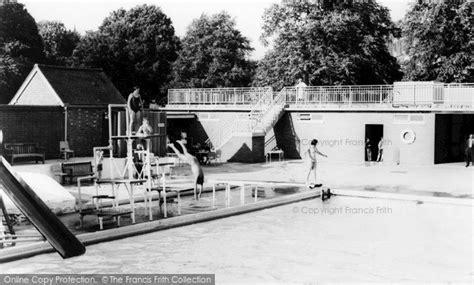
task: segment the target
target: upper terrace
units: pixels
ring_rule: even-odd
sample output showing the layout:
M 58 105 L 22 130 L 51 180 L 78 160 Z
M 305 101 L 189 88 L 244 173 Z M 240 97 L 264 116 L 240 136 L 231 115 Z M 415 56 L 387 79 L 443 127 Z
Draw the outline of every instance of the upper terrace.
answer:
M 183 89 L 169 89 L 168 94 L 168 109 L 194 109 L 198 110 L 209 109 L 219 110 L 228 109 L 255 110 L 256 106 L 266 106 L 277 103 L 284 104 L 286 109 L 343 110 L 408 110 L 431 111 L 474 111 L 474 83 L 448 84 L 429 82 L 397 82 L 392 85 L 358 85 L 336 86 L 311 86 L 299 88 L 293 87 L 285 87 L 279 92 L 274 92 L 271 87 L 225 88 Z

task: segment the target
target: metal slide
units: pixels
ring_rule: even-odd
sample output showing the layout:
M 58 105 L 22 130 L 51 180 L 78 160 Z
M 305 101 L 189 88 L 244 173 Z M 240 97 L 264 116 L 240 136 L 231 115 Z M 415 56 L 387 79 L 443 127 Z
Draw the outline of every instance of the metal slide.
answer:
M 28 184 L 18 175 L 14 171 L 8 162 L 0 155 L 0 184 L 5 192 L 14 203 L 63 258 L 67 258 L 85 254 L 85 246 L 77 239 L 36 194 Z

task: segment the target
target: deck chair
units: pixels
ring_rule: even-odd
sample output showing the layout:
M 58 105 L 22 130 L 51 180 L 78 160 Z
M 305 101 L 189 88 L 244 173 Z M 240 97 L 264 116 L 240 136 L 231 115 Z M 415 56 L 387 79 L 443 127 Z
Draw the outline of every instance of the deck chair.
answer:
M 70 157 L 69 155 L 75 156 L 74 155 L 74 150 L 71 150 L 69 147 L 68 141 L 60 141 L 60 157 L 64 157 L 64 160 L 66 160 Z
M 210 166 L 212 163 L 217 161 L 217 159 L 216 152 L 212 151 L 211 150 L 208 154 L 208 161 Z
M 215 150 L 215 159 L 216 163 L 222 163 L 221 156 L 222 156 L 222 152 L 219 148 L 218 150 Z

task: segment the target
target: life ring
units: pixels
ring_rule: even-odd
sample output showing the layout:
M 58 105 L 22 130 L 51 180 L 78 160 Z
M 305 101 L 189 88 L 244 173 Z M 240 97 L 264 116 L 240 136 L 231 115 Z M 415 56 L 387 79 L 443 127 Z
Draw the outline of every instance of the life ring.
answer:
M 403 143 L 408 144 L 413 144 L 415 142 L 416 136 L 414 132 L 415 131 L 409 130 L 403 130 L 401 133 L 401 139 Z

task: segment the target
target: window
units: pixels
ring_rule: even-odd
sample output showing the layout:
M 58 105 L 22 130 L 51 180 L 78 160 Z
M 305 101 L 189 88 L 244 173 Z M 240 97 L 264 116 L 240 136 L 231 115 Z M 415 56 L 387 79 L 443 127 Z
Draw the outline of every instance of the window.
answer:
M 297 120 L 299 121 L 317 123 L 323 123 L 323 115 L 319 114 L 303 113 L 299 113 L 297 116 Z
M 423 114 L 409 114 L 411 115 L 405 114 L 398 114 L 393 116 L 393 123 L 396 124 L 423 124 L 425 123 Z
M 299 113 L 298 116 L 298 120 L 303 121 L 311 121 L 312 117 L 311 119 L 311 114 L 307 113 Z
M 215 121 L 219 120 L 216 116 L 215 114 L 211 113 L 199 113 L 198 116 L 200 121 Z

